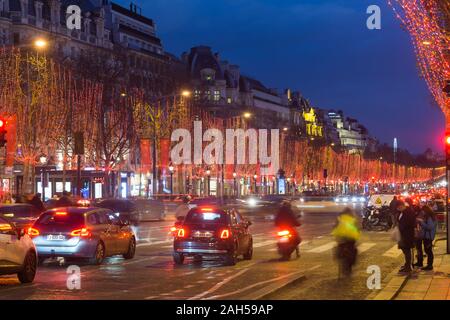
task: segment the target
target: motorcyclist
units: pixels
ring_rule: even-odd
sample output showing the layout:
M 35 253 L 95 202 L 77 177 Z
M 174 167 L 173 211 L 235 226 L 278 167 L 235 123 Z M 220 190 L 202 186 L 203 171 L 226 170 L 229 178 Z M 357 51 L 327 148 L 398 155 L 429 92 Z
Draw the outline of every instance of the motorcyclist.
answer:
M 300 245 L 301 240 L 296 228 L 297 227 L 301 226 L 301 225 L 296 216 L 289 201 L 286 200 L 282 202 L 280 207 L 275 218 L 275 226 L 278 228 L 285 228 L 289 230 L 293 236 L 296 246 Z
M 336 257 L 340 264 L 340 275 L 349 276 L 351 275 L 353 265 L 355 264 L 357 254 L 356 243 L 360 236 L 360 231 L 357 225 L 357 220 L 352 209 L 346 207 L 338 217 L 336 225 L 331 234 L 335 237 L 337 244 Z

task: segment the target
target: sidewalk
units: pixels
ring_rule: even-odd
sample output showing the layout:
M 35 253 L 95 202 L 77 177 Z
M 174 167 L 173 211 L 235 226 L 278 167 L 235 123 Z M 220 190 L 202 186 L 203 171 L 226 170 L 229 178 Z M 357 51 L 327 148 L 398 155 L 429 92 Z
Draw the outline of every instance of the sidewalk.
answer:
M 434 248 L 435 258 L 433 271 L 422 271 L 416 268 L 410 276 L 403 276 L 395 273 L 387 285 L 374 299 L 379 300 L 391 299 L 400 300 L 450 300 L 450 255 L 446 254 L 446 240 L 437 242 Z

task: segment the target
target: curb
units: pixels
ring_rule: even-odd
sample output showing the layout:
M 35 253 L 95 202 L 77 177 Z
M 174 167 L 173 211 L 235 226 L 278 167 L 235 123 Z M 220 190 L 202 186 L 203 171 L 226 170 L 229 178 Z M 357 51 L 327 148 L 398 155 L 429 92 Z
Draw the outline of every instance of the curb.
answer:
M 306 279 L 305 273 L 304 275 L 303 273 L 298 275 L 294 275 L 284 280 L 264 287 L 244 297 L 245 300 L 262 300 L 268 297 L 269 295 L 274 294 L 278 292 L 288 286 L 293 285 Z
M 378 292 L 375 292 L 368 295 L 365 300 L 394 300 L 405 286 L 411 276 L 411 274 L 404 276 L 399 276 L 397 271 L 392 271 L 387 277 L 389 280 L 386 286 Z

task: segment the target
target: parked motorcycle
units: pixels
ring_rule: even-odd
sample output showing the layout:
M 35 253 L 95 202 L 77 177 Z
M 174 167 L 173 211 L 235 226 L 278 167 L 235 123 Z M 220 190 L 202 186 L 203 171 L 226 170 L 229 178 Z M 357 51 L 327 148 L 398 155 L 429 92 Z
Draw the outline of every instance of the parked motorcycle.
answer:
M 296 231 L 289 228 L 282 228 L 277 234 L 278 238 L 277 245 L 278 251 L 282 258 L 282 260 L 290 260 L 291 256 L 294 251 L 296 252 L 296 258 L 300 257 L 299 245 L 301 240 Z
M 362 228 L 369 231 L 376 229 L 382 229 L 386 231 L 390 230 L 394 224 L 394 220 L 391 212 L 389 206 L 384 206 L 380 208 L 376 208 L 372 206 L 366 208 L 363 214 L 362 221 Z

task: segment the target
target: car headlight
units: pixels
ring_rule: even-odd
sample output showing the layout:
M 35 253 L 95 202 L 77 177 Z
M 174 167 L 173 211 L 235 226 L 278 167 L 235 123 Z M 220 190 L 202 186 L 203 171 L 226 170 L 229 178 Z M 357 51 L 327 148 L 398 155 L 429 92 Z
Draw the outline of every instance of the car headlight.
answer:
M 349 200 L 349 199 L 345 197 L 344 199 L 343 197 L 343 202 L 348 202 Z
M 360 197 L 359 200 L 361 202 L 365 202 L 365 198 L 364 197 Z
M 353 202 L 357 202 L 357 198 L 356 197 L 352 197 L 351 201 Z
M 340 199 L 339 198 L 335 198 L 335 202 L 340 202 Z
M 304 198 L 300 198 L 300 202 L 303 202 L 301 203 L 305 202 Z
M 254 206 L 258 203 L 257 202 L 256 199 L 250 198 L 252 199 L 248 199 L 247 203 L 249 204 L 247 205 Z

